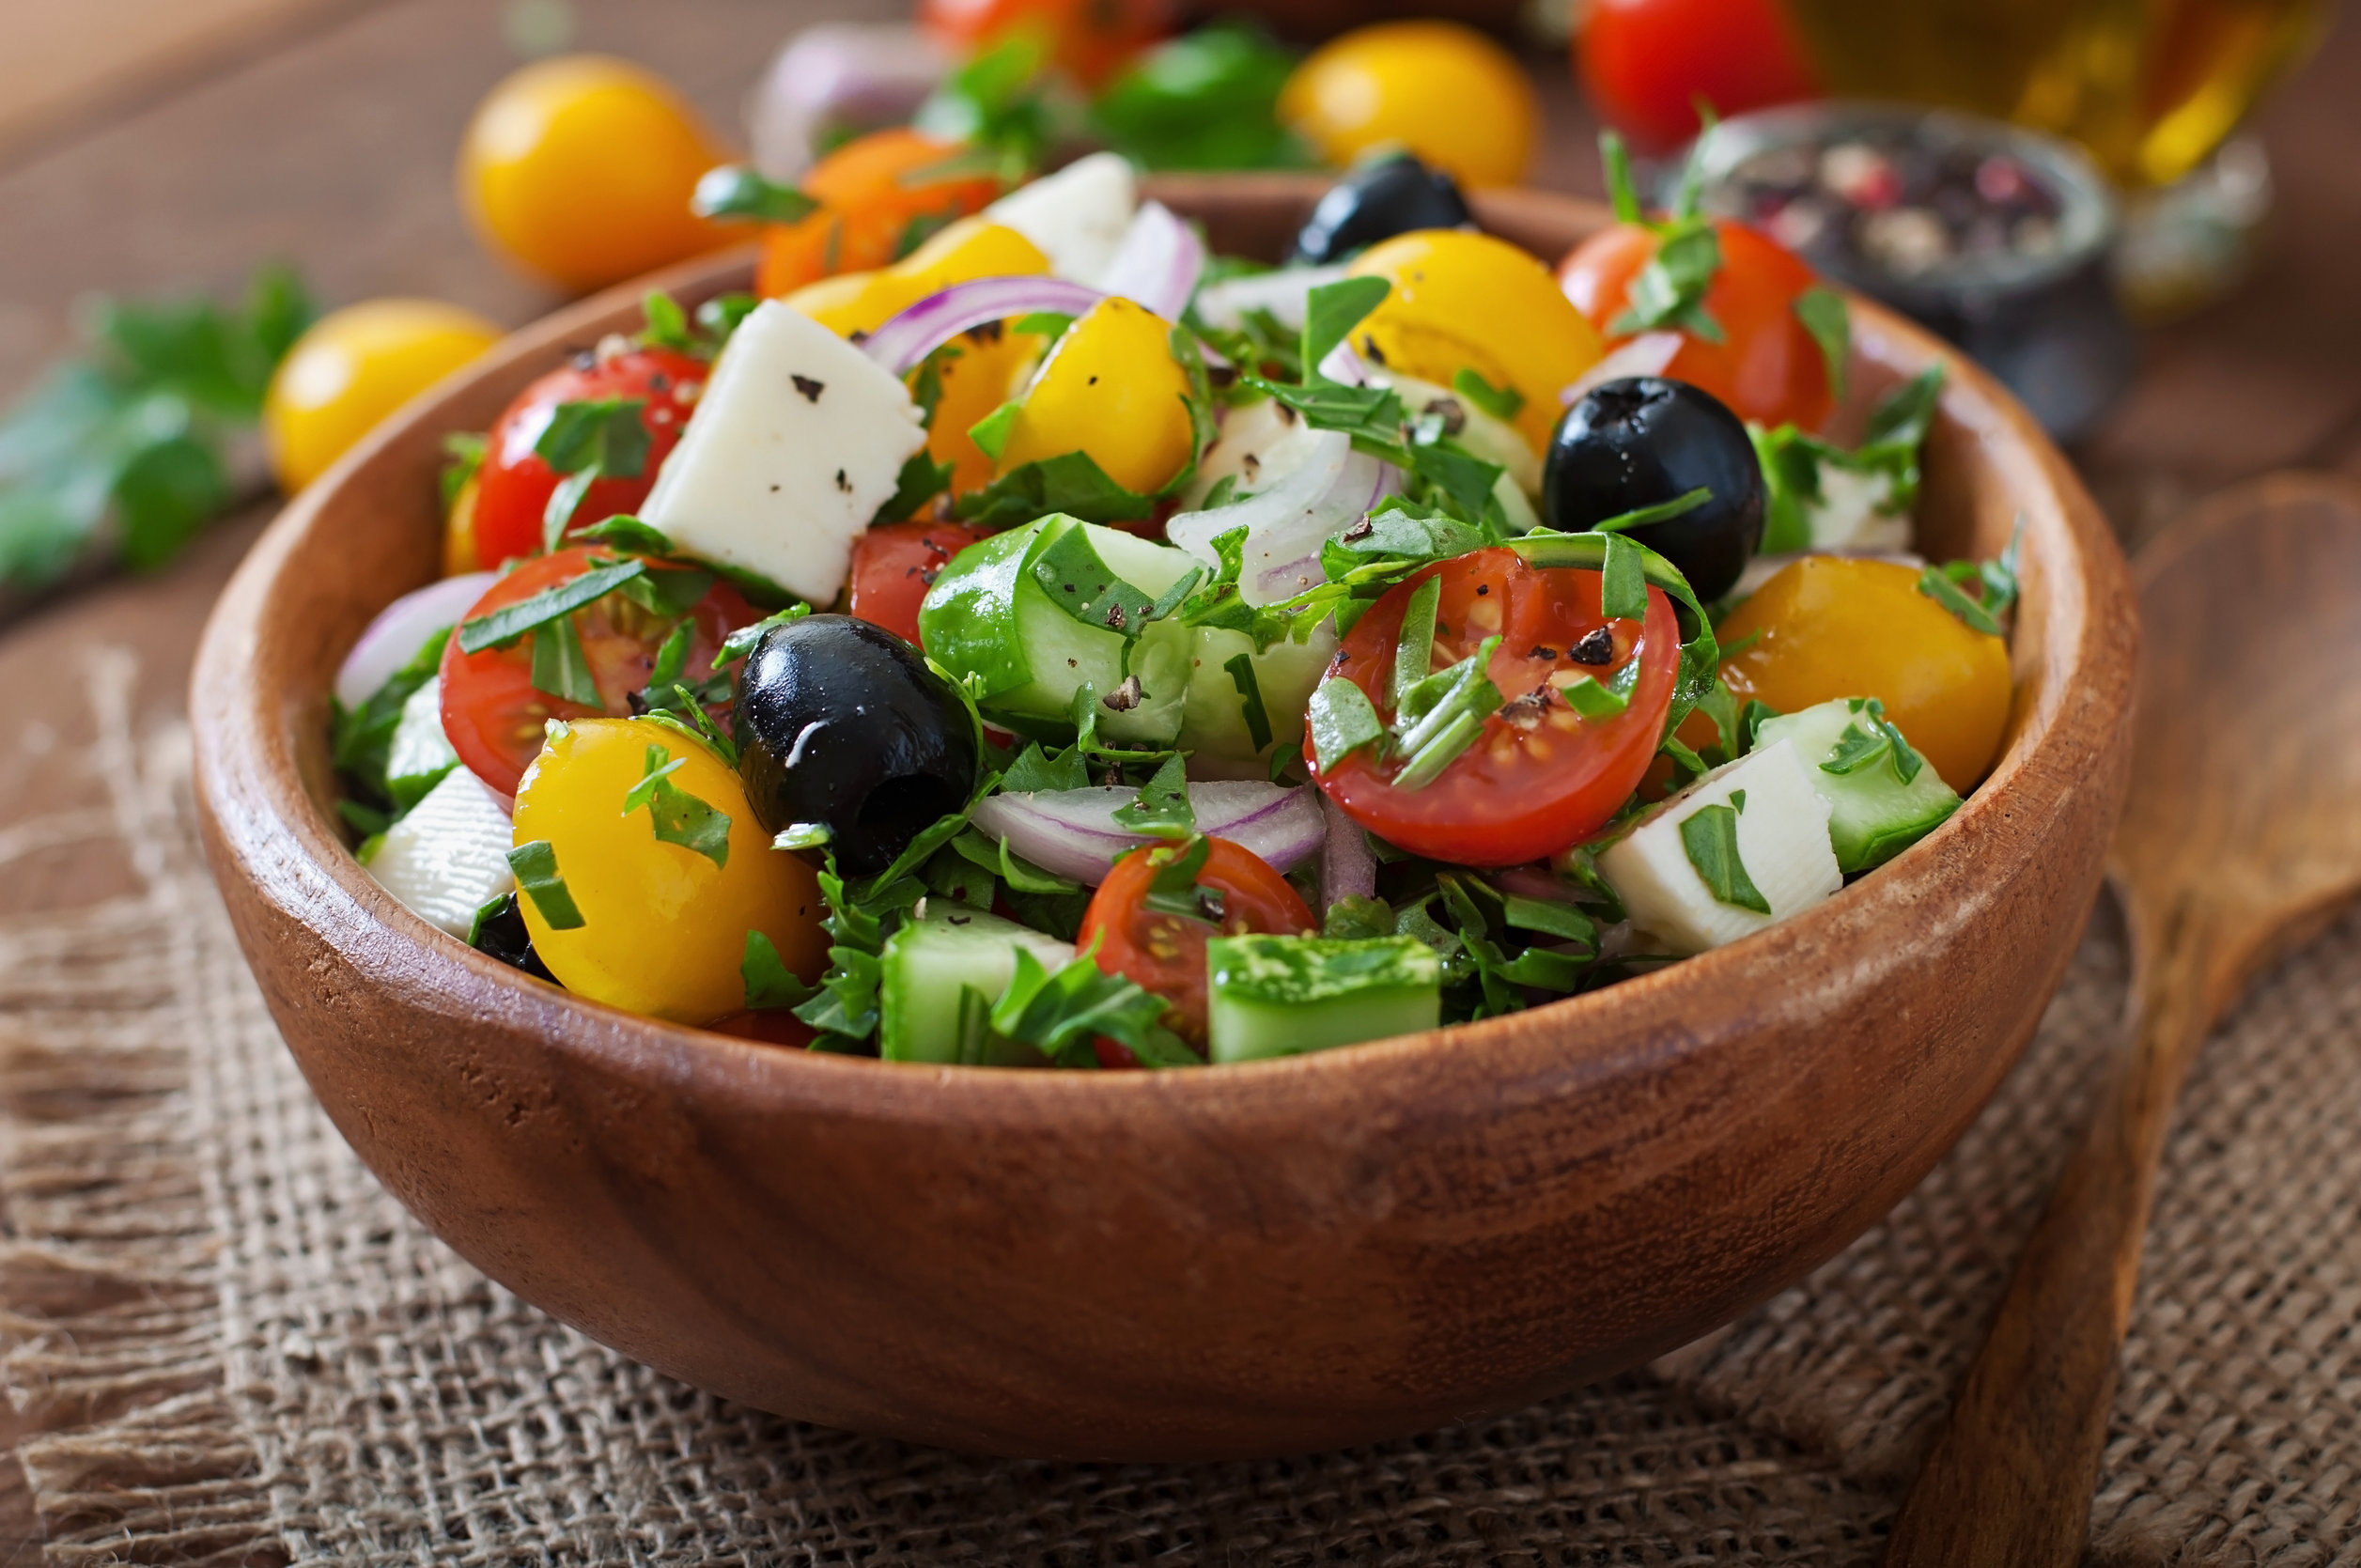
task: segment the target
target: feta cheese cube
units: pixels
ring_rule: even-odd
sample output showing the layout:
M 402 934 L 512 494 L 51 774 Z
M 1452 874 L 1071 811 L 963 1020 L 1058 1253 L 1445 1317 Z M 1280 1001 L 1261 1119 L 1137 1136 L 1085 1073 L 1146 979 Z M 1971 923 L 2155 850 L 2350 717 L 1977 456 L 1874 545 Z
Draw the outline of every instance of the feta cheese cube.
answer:
M 386 831 L 364 863 L 374 878 L 390 893 L 421 917 L 463 940 L 480 906 L 514 889 L 514 876 L 505 857 L 514 840 L 510 811 L 469 768 L 460 766 L 444 776 L 412 809 Z
M 1830 805 L 1814 788 L 1804 763 L 1789 741 L 1779 740 L 1712 771 L 1666 801 L 1599 857 L 1599 869 L 1623 903 L 1633 924 L 1683 956 L 1737 940 L 1825 899 L 1843 885 L 1829 836 Z M 1771 910 L 1768 914 L 1718 901 L 1689 857 L 1681 825 L 1707 806 L 1735 807 L 1738 860 Z
M 685 553 L 715 564 L 751 570 L 817 605 L 831 604 L 845 582 L 854 543 L 896 489 L 902 465 L 927 439 L 922 414 L 899 380 L 844 339 L 780 301 L 766 301 L 741 322 L 717 362 L 676 448 L 667 459 L 640 515 Z
M 1102 152 L 1086 156 L 999 199 L 984 210 L 984 218 L 1017 231 L 1045 255 L 1056 277 L 1097 287 L 1120 248 L 1138 207 L 1137 181 L 1129 162 L 1117 153 Z

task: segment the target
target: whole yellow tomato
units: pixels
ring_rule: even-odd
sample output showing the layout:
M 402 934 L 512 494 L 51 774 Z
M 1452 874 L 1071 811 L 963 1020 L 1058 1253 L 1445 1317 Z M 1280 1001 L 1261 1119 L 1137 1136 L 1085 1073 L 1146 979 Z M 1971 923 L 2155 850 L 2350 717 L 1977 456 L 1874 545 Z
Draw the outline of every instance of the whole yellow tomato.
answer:
M 1470 370 L 1495 386 L 1514 389 L 1523 400 L 1512 422 L 1538 455 L 1545 452 L 1562 409 L 1558 395 L 1603 356 L 1597 332 L 1563 295 L 1547 268 L 1525 250 L 1490 235 L 1455 230 L 1422 230 L 1396 236 L 1368 249 L 1350 267 L 1354 274 L 1385 277 L 1393 287 L 1387 297 L 1352 334 L 1353 345 L 1397 374 L 1450 387 L 1460 370 Z
M 1188 403 L 1188 378 L 1171 351 L 1169 322 L 1126 299 L 1110 296 L 1090 308 L 1058 341 L 1027 393 L 999 457 L 1000 472 L 1078 450 L 1088 454 L 1110 478 L 1134 492 L 1151 493 L 1173 478 L 1191 455 L 1194 432 Z
M 1521 180 L 1530 161 L 1540 117 L 1535 91 L 1522 68 L 1503 47 L 1464 24 L 1441 21 L 1401 21 L 1370 25 L 1344 34 L 1313 53 L 1292 73 L 1278 101 L 1279 117 L 1332 164 L 1344 165 L 1373 147 L 1400 145 L 1471 187 L 1508 185 Z
M 666 82 L 628 62 L 591 54 L 538 61 L 509 75 L 484 100 L 467 129 L 457 171 L 461 202 L 481 238 L 498 253 L 564 287 L 586 292 L 717 247 L 747 232 L 698 219 L 689 208 L 698 179 L 728 157 L 692 108 Z
M 1786 714 L 1836 698 L 1876 697 L 1902 733 L 1953 789 L 1965 795 L 1983 777 L 1995 759 L 2010 714 L 2012 686 L 2005 640 L 1972 629 L 1917 588 L 1919 573 L 1898 563 L 1809 556 L 1781 570 L 1720 623 L 1716 634 L 1725 647 L 1744 644 L 1722 666 L 1723 678 L 1740 704 L 1755 698 Z
M 642 720 L 592 718 L 556 727 L 519 784 L 513 828 L 517 846 L 545 842 L 578 923 L 560 928 L 527 886 L 519 901 L 536 951 L 555 977 L 570 990 L 635 1013 L 699 1025 L 740 1010 L 748 1004 L 741 974 L 750 932 L 762 932 L 788 970 L 810 981 L 825 967 L 824 908 L 814 872 L 799 856 L 774 849 L 746 799 L 738 775 L 707 747 L 662 724 Z M 673 762 L 678 765 L 642 799 L 633 792 L 650 773 Z
M 503 334 L 496 325 L 471 311 L 427 300 L 385 299 L 351 305 L 318 319 L 298 339 L 277 367 L 265 396 L 261 424 L 272 473 L 283 490 L 291 494 L 307 485 L 392 411 L 495 344 Z

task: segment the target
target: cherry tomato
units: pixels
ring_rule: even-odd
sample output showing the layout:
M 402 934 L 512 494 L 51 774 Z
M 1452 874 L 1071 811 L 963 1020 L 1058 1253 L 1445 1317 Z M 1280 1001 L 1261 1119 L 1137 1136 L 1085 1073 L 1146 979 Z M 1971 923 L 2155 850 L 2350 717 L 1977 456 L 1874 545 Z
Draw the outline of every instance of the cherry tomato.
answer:
M 1364 26 L 1334 38 L 1305 59 L 1285 83 L 1276 107 L 1280 120 L 1308 142 L 1324 161 L 1341 167 L 1379 146 L 1400 146 L 1471 187 L 1509 185 L 1521 179 L 1530 161 L 1540 117 L 1537 93 L 1520 63 L 1500 44 L 1461 23 L 1435 20 L 1404 20 Z
M 1660 375 L 1707 390 L 1745 420 L 1773 427 L 1788 422 L 1810 431 L 1825 420 L 1833 400 L 1824 351 L 1795 312 L 1796 300 L 1820 281 L 1808 264 L 1757 231 L 1733 221 L 1716 222 L 1721 261 L 1702 304 L 1725 335 L 1717 344 L 1683 331 L 1681 348 Z M 1610 334 L 1609 327 L 1626 311 L 1632 281 L 1657 253 L 1659 236 L 1642 225 L 1620 225 L 1595 235 L 1570 254 L 1561 265 L 1558 280 L 1568 300 L 1617 347 L 1634 335 Z
M 979 210 L 1003 192 L 998 176 L 968 167 L 961 146 L 903 127 L 871 133 L 845 145 L 816 163 L 801 180 L 800 190 L 821 207 L 794 223 L 769 225 L 764 232 L 756 290 L 765 297 L 785 296 L 825 276 L 882 269 L 914 249 L 931 229 Z
M 577 612 L 572 620 L 602 702 L 596 707 L 553 696 L 534 688 L 532 637 L 509 646 L 465 653 L 456 633 L 445 647 L 440 670 L 442 712 L 445 732 L 462 762 L 501 795 L 513 795 L 525 769 L 541 750 L 547 720 L 629 714 L 629 697 L 647 683 L 660 647 L 680 619 L 654 613 L 618 591 Z M 761 616 L 729 583 L 716 581 L 688 614 L 694 626 L 684 667 L 685 681 L 703 679 L 727 633 Z M 601 551 L 575 546 L 524 563 L 495 583 L 461 620 L 473 619 L 582 575 Z M 650 564 L 650 574 L 688 572 L 693 568 Z M 727 704 L 716 707 L 717 720 L 727 722 Z
M 380 299 L 339 309 L 314 323 L 295 341 L 271 379 L 260 415 L 272 474 L 284 492 L 291 495 L 308 484 L 382 420 L 416 395 L 489 349 L 502 336 L 499 327 L 472 312 L 428 300 Z
M 943 566 L 967 546 L 986 536 L 984 530 L 955 523 L 915 520 L 870 528 L 855 544 L 850 568 L 848 613 L 894 632 L 915 645 L 919 643 L 918 612 L 922 600 Z
M 1695 104 L 1701 97 L 1722 117 L 1762 107 L 1816 96 L 1819 91 L 1801 46 L 1779 14 L 1776 0 L 1592 0 L 1576 11 L 1582 21 L 1575 41 L 1575 66 L 1592 104 L 1603 116 L 1648 151 L 1668 152 L 1695 135 L 1701 127 Z
M 639 475 L 595 480 L 575 510 L 568 532 L 589 527 L 617 513 L 635 513 L 653 487 L 659 469 L 675 445 L 711 369 L 705 361 L 672 349 L 637 347 L 611 356 L 587 354 L 534 382 L 505 411 L 490 432 L 472 509 L 474 569 L 496 569 L 505 561 L 541 552 L 546 508 L 561 478 L 534 450 L 560 403 L 620 399 L 643 400 L 641 422 L 648 436 L 648 448 Z
M 1508 548 L 1495 547 L 1430 567 L 1388 592 L 1351 628 L 1328 673 L 1359 685 L 1381 716 L 1390 715 L 1394 650 L 1411 594 L 1429 577 L 1441 578 L 1433 668 L 1472 656 L 1489 634 L 1503 638 L 1486 672 L 1510 704 L 1487 719 L 1473 743 L 1422 788 L 1402 789 L 1391 781 L 1401 768 L 1362 748 L 1322 773 L 1308 750 L 1306 759 L 1322 789 L 1353 819 L 1390 842 L 1422 856 L 1474 866 L 1507 866 L 1538 860 L 1578 842 L 1608 820 L 1639 784 L 1656 749 L 1671 700 L 1679 655 L 1677 620 L 1668 599 L 1651 586 L 1644 623 L 1603 617 L 1599 573 L 1573 568 L 1534 569 Z M 1599 721 L 1579 716 L 1555 693 L 1585 675 L 1603 680 L 1635 659 L 1640 667 L 1623 712 Z M 1607 645 L 1583 641 L 1604 627 Z
M 468 127 L 457 173 L 462 202 L 476 232 L 495 252 L 564 287 L 584 292 L 739 240 L 745 226 L 704 222 L 689 205 L 699 177 L 727 159 L 722 144 L 692 108 L 665 81 L 629 62 L 592 54 L 546 59 L 519 69 L 488 94 Z
M 1046 44 L 1051 59 L 1085 85 L 1095 86 L 1136 54 L 1169 33 L 1174 8 L 1164 0 L 923 0 L 919 9 L 920 23 L 963 55 L 981 52 L 1015 34 L 1031 34 Z
M 1118 862 L 1088 904 L 1079 930 L 1077 947 L 1087 952 L 1096 939 L 1095 963 L 1106 972 L 1124 975 L 1172 1003 L 1164 1023 L 1202 1051 L 1207 1032 L 1205 942 L 1214 936 L 1250 933 L 1300 935 L 1317 932 L 1318 924 L 1295 889 L 1268 862 L 1234 842 L 1208 836 L 1206 860 L 1195 877 L 1199 887 L 1219 893 L 1219 918 L 1193 918 L 1153 908 L 1145 902 L 1157 877 L 1180 850 L 1171 846 L 1135 851 Z
M 1916 588 L 1920 574 L 1897 563 L 1808 556 L 1785 567 L 1728 616 L 1716 629 L 1725 646 L 1755 639 L 1723 662 L 1723 678 L 1740 704 L 1758 698 L 1784 714 L 1839 697 L 1877 697 L 1892 722 L 1955 791 L 1967 794 L 1990 768 L 2003 737 L 2012 701 L 2009 652 L 2004 639 L 1972 629 Z

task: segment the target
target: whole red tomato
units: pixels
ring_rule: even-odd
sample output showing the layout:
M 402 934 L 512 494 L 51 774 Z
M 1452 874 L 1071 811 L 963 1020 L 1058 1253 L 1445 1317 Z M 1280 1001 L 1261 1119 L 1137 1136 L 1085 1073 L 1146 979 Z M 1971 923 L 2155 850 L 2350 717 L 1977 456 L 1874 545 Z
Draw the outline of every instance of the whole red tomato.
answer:
M 961 53 L 975 53 L 1020 30 L 1033 29 L 1045 37 L 1052 60 L 1086 85 L 1095 86 L 1137 54 L 1171 32 L 1173 8 L 1167 0 L 922 0 L 920 22 Z
M 1701 387 L 1746 419 L 1771 428 L 1789 422 L 1807 431 L 1818 428 L 1832 408 L 1833 394 L 1826 354 L 1796 309 L 1799 299 L 1820 284 L 1810 265 L 1744 224 L 1725 220 L 1714 223 L 1721 262 L 1701 303 L 1722 334 L 1720 341 L 1683 329 L 1681 348 L 1660 375 Z M 1644 225 L 1621 224 L 1593 236 L 1567 256 L 1559 269 L 1560 284 L 1569 299 L 1614 347 L 1637 334 L 1611 330 L 1627 307 L 1632 282 L 1655 256 L 1663 241 L 1658 232 Z
M 642 401 L 641 423 L 649 440 L 645 460 L 637 476 L 608 476 L 594 481 L 574 511 L 569 532 L 590 527 L 611 516 L 637 511 L 653 487 L 660 466 L 675 446 L 711 370 L 707 363 L 692 355 L 660 348 L 634 348 L 614 354 L 588 353 L 535 381 L 505 411 L 490 433 L 479 476 L 474 520 L 475 565 L 483 569 L 497 569 L 505 561 L 536 555 L 542 551 L 545 512 L 561 477 L 534 451 L 560 404 L 617 399 Z
M 1575 42 L 1576 69 L 1593 105 L 1604 117 L 1649 151 L 1669 151 L 1695 135 L 1701 127 L 1696 105 L 1701 98 L 1722 116 L 1820 94 L 1804 51 L 1775 0 L 1590 0 Z

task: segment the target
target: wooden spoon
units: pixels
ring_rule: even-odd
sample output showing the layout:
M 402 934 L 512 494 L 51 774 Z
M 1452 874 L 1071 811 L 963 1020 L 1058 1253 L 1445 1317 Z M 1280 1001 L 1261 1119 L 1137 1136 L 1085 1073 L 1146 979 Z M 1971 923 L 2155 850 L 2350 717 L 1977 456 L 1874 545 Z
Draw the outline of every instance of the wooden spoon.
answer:
M 1888 1568 L 2063 1568 L 2081 1560 L 2161 1150 L 2183 1073 L 2212 1026 L 2259 970 L 2321 928 L 2361 886 L 2361 486 L 2324 477 L 2279 474 L 2217 495 L 2146 551 L 2136 564 L 2145 648 L 2130 794 L 2112 846 L 2110 874 L 2127 915 L 2136 1021 L 2119 1072 L 2031 1237 L 1982 1348 L 1893 1529 Z

